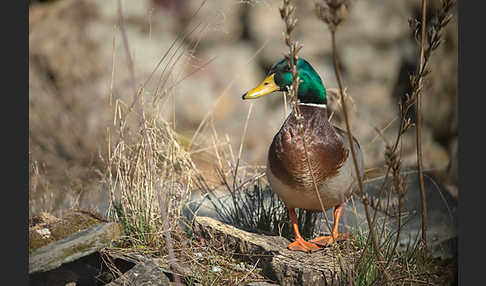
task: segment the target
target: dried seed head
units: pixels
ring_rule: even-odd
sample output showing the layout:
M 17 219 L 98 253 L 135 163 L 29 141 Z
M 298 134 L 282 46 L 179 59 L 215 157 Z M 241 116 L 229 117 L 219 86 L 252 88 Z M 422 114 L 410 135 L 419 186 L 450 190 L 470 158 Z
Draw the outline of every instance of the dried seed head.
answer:
M 349 13 L 350 7 L 350 0 L 323 0 L 319 2 L 315 2 L 315 9 L 316 15 L 319 19 L 328 24 L 331 30 L 335 30 L 340 23 L 344 21 Z

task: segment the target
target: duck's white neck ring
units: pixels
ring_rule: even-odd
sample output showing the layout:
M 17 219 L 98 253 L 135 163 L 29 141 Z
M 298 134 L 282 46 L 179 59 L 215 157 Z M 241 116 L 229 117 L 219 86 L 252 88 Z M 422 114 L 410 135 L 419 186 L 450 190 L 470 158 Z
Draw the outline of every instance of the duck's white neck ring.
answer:
M 326 108 L 327 110 L 327 105 L 325 104 L 308 103 L 307 103 L 300 103 L 297 105 L 313 106 L 311 107 Z

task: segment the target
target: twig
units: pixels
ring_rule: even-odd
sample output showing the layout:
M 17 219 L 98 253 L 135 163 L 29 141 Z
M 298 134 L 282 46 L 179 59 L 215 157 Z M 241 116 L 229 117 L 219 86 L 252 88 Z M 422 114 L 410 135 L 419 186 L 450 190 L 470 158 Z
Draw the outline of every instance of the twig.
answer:
M 416 101 L 417 110 L 416 114 L 417 118 L 416 134 L 417 160 L 419 183 L 421 197 L 422 215 L 422 240 L 426 250 L 427 248 L 426 228 L 427 224 L 427 210 L 426 197 L 424 188 L 423 175 L 422 148 L 422 138 L 421 134 L 422 128 L 422 95 L 423 77 L 420 77 L 418 83 L 418 91 Z M 419 70 L 422 70 L 424 66 L 424 51 L 425 41 L 426 19 L 427 0 L 422 0 L 421 40 L 420 45 L 420 57 Z
M 247 129 L 252 109 L 253 104 L 251 103 L 249 107 L 249 108 L 242 135 L 240 145 L 237 159 L 236 164 L 234 171 L 234 175 L 233 188 L 235 188 L 235 187 L 237 176 L 238 169 L 241 158 L 242 151 L 243 147 L 244 141 L 246 138 Z
M 422 0 L 422 14 L 421 22 L 413 19 L 409 22 L 416 40 L 420 42 L 420 54 L 418 70 L 415 75 L 411 76 L 410 81 L 412 89 L 411 101 L 416 101 L 417 111 L 417 126 L 416 130 L 417 158 L 418 172 L 421 196 L 422 208 L 422 241 L 427 248 L 426 229 L 427 218 L 426 199 L 424 190 L 423 179 L 422 146 L 421 132 L 422 122 L 422 105 L 421 101 L 423 88 L 423 79 L 430 73 L 427 69 L 431 54 L 442 44 L 441 33 L 450 21 L 452 17 L 451 11 L 456 2 L 453 0 L 446 0 L 442 1 L 442 5 L 436 16 L 432 19 L 430 28 L 426 32 L 426 0 Z M 419 27 L 420 29 L 420 39 L 419 36 Z

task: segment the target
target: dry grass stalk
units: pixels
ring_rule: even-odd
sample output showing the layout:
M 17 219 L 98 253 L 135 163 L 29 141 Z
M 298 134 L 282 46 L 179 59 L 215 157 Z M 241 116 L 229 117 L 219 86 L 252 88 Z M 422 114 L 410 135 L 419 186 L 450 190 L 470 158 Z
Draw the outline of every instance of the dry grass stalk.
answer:
M 327 24 L 330 30 L 332 39 L 332 47 L 334 67 L 339 88 L 340 94 L 344 94 L 344 91 L 339 67 L 335 35 L 338 27 L 345 19 L 350 9 L 350 1 L 344 0 L 324 0 L 321 2 L 315 2 L 316 14 L 318 18 Z M 359 185 L 359 194 L 362 198 L 370 233 L 370 237 L 376 254 L 378 258 L 379 263 L 383 263 L 384 261 L 381 251 L 378 245 L 374 231 L 374 227 L 372 223 L 368 206 L 369 205 L 367 193 L 364 191 L 363 182 L 359 169 L 357 159 L 356 152 L 354 149 L 352 136 L 346 104 L 343 96 L 341 96 L 341 102 L 352 156 Z M 382 267 L 383 273 L 388 281 L 390 280 L 389 273 Z
M 386 164 L 392 170 L 393 178 L 393 191 L 397 193 L 398 197 L 398 205 L 397 226 L 397 230 L 395 236 L 395 241 L 386 264 L 385 269 L 389 264 L 393 257 L 399 241 L 402 222 L 402 215 L 403 203 L 406 192 L 406 183 L 403 178 L 401 174 L 401 164 L 400 159 L 395 151 L 392 150 L 390 146 L 387 146 L 385 156 L 386 160 Z M 382 227 L 384 228 L 385 223 Z M 381 231 L 384 233 L 384 230 Z
M 417 110 L 416 142 L 417 162 L 419 181 L 420 192 L 421 196 L 422 214 L 422 241 L 426 250 L 427 246 L 427 238 L 426 234 L 427 224 L 427 208 L 425 192 L 424 188 L 423 175 L 422 141 L 422 131 L 422 92 L 423 78 L 421 76 L 418 83 L 418 90 L 416 102 Z M 424 63 L 424 49 L 425 41 L 426 19 L 427 0 L 422 0 L 422 8 L 420 47 L 419 66 L 419 70 L 422 70 Z
M 426 231 L 427 227 L 427 210 L 423 179 L 422 138 L 421 134 L 422 126 L 422 102 L 423 80 L 430 71 L 426 68 L 432 52 L 437 49 L 442 41 L 440 35 L 452 18 L 451 11 L 455 4 L 455 0 L 447 0 L 441 1 L 442 5 L 436 16 L 432 21 L 431 27 L 427 30 L 426 14 L 427 8 L 427 0 L 422 0 L 421 17 L 420 21 L 416 19 L 410 21 L 409 23 L 412 29 L 415 38 L 419 44 L 420 50 L 418 70 L 414 76 L 411 76 L 412 97 L 415 102 L 417 111 L 416 128 L 417 163 L 422 205 L 422 241 L 426 249 L 427 243 Z

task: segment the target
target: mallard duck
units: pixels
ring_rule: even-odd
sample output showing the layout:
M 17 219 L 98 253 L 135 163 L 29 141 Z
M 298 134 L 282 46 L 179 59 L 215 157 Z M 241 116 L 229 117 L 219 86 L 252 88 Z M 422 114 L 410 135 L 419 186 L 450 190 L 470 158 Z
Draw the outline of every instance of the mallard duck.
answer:
M 297 70 L 300 81 L 298 92 L 298 107 L 302 116 L 301 120 L 304 130 L 303 136 L 305 140 L 311 167 L 321 200 L 318 196 L 305 154 L 303 142 L 294 111 L 291 112 L 274 138 L 269 148 L 267 159 L 266 174 L 271 188 L 287 206 L 293 229 L 295 233 L 295 241 L 289 244 L 288 249 L 296 251 L 316 251 L 337 240 L 346 239 L 348 234 L 338 234 L 338 226 L 343 204 L 350 197 L 357 184 L 356 175 L 350 149 L 347 132 L 329 123 L 326 90 L 319 75 L 305 59 L 299 58 L 297 62 Z M 313 211 L 322 211 L 322 206 L 326 210 L 334 207 L 334 223 L 332 233 L 327 236 L 322 236 L 309 241 L 304 240 L 299 231 L 295 207 Z M 276 91 L 286 91 L 288 86 L 292 85 L 292 76 L 290 68 L 286 60 L 282 59 L 273 65 L 262 83 L 242 96 L 244 100 L 258 98 Z M 361 174 L 363 174 L 363 156 L 357 139 L 353 137 L 355 151 Z

